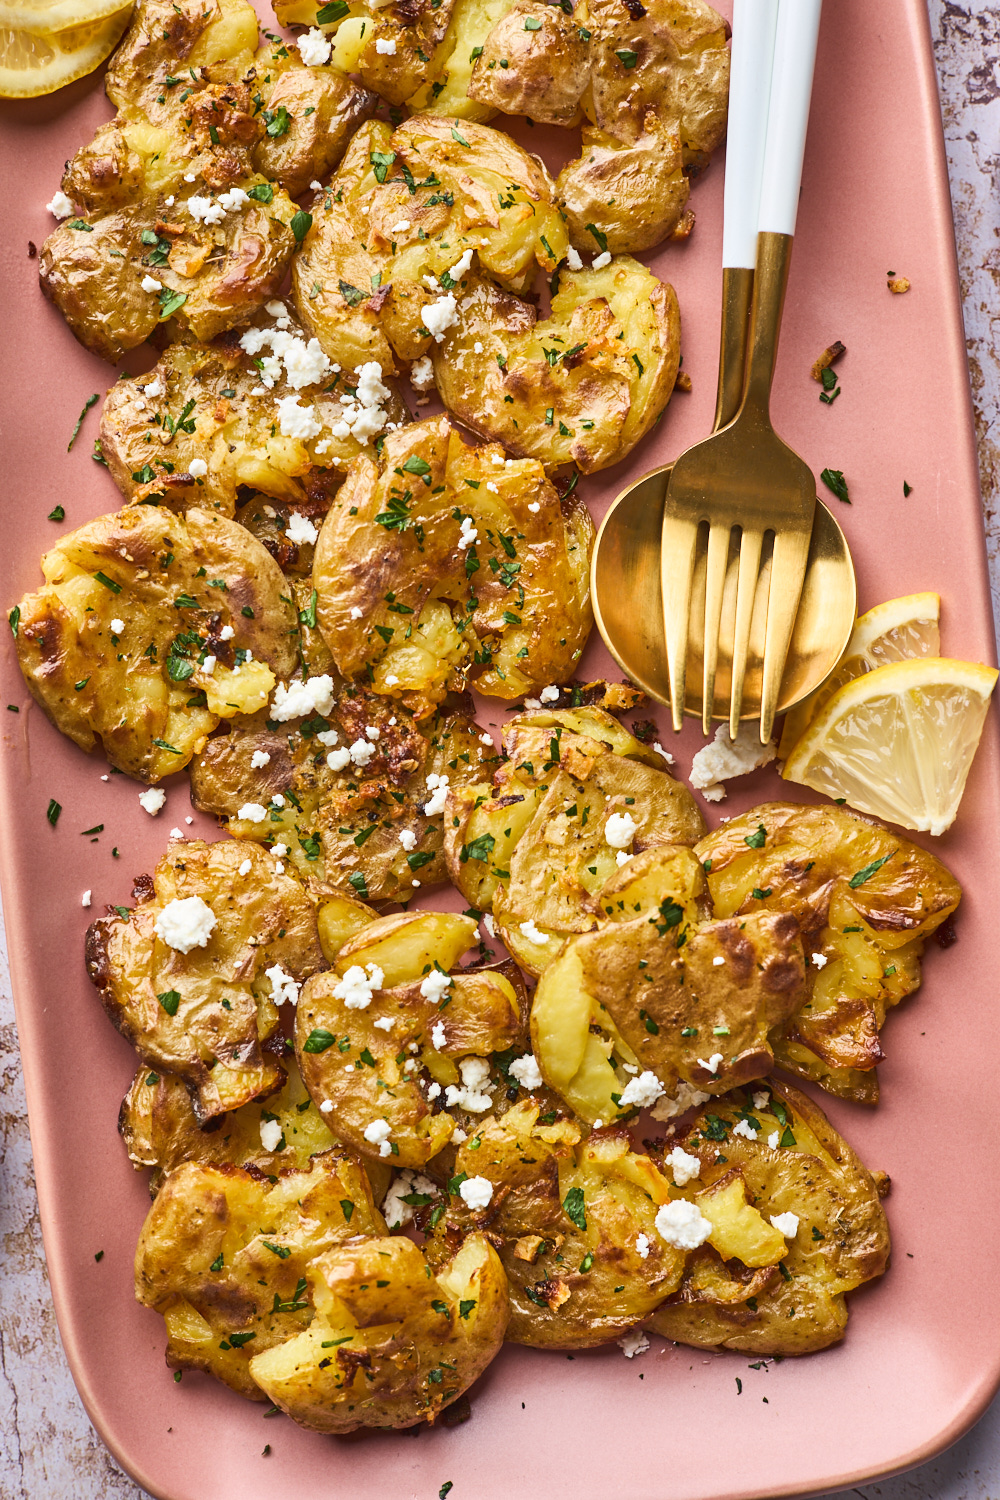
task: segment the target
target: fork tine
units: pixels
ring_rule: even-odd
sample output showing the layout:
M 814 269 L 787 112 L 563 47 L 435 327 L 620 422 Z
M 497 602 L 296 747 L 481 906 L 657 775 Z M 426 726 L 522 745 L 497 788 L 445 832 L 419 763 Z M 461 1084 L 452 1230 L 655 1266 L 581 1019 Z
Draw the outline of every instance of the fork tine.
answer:
M 668 508 L 663 518 L 661 576 L 664 628 L 666 641 L 673 729 L 681 730 L 684 711 L 690 605 L 699 522 L 685 517 L 670 514 Z
M 760 734 L 762 745 L 770 741 L 781 682 L 804 581 L 811 539 L 811 528 L 780 531 L 775 534 L 772 569 L 767 609 L 762 681 Z
M 764 534 L 762 528 L 744 529 L 741 537 L 731 687 L 730 716 L 730 737 L 734 740 L 738 732 L 754 602 Z
M 731 527 L 727 525 L 711 525 L 709 531 L 706 570 L 706 591 L 704 615 L 702 726 L 706 737 L 710 734 L 719 644 L 720 625 L 729 554 Z

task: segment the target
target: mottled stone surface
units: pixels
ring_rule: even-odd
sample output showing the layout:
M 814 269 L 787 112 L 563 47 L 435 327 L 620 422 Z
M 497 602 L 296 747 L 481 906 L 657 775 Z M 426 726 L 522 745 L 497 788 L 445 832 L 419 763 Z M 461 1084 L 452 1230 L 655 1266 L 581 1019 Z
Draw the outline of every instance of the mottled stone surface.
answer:
M 143 1493 L 117 1467 L 91 1429 L 64 1362 L 49 1296 L 33 1182 L 24 1100 L 6 962 L 0 952 L 0 1236 L 4 1273 L 0 1281 L 0 1500 L 141 1500 Z M 1000 5 L 980 6 L 948 0 L 928 0 L 934 32 L 959 247 L 969 358 L 980 440 L 981 469 L 995 616 L 1000 617 L 1000 211 Z M 1000 1493 L 1000 1407 L 998 1403 L 972 1432 L 941 1458 L 903 1477 L 857 1488 L 829 1500 L 985 1500 Z

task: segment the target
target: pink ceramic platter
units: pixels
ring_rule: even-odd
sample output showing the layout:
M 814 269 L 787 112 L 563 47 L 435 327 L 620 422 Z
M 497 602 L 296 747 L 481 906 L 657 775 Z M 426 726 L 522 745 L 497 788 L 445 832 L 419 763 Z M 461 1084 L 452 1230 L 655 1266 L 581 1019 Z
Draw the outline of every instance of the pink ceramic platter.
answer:
M 129 898 L 132 875 L 152 869 L 174 824 L 211 839 L 219 830 L 190 809 L 184 777 L 165 783 L 169 802 L 156 820 L 139 808 L 138 786 L 78 751 L 49 725 L 22 685 L 8 638 L 2 666 L 2 882 L 39 1197 L 51 1284 L 67 1358 L 93 1423 L 116 1457 L 147 1491 L 163 1500 L 294 1500 L 327 1495 L 362 1500 L 431 1500 L 449 1480 L 452 1500 L 536 1495 L 541 1500 L 726 1500 L 824 1491 L 919 1463 L 951 1442 L 982 1413 L 1000 1381 L 1000 1283 L 995 1274 L 1000 1144 L 993 1120 L 1000 789 L 995 724 L 988 725 L 955 829 L 933 845 L 964 885 L 956 947 L 927 954 L 924 989 L 888 1021 L 879 1109 L 820 1101 L 867 1163 L 891 1173 L 892 1268 L 882 1281 L 854 1296 L 846 1341 L 828 1352 L 754 1369 L 746 1355 L 702 1353 L 653 1339 L 649 1352 L 627 1361 L 616 1346 L 573 1356 L 506 1348 L 473 1392 L 473 1420 L 462 1427 L 334 1440 L 302 1431 L 197 1374 L 175 1383 L 163 1360 L 163 1322 L 132 1300 L 132 1256 L 149 1196 L 116 1137 L 117 1108 L 136 1064 L 132 1049 L 112 1030 L 83 971 L 83 936 L 90 916 Z M 846 472 L 853 504 L 836 508 L 856 558 L 861 606 L 929 588 L 942 594 L 943 649 L 950 655 L 994 661 L 971 407 L 940 119 L 924 0 L 836 0 L 825 7 L 799 223 L 775 389 L 774 423 L 817 472 L 828 465 Z M 47 99 L 3 106 L 3 295 L 4 609 L 39 582 L 38 557 L 61 530 L 118 507 L 117 490 L 89 456 L 98 412 L 92 412 L 72 453 L 65 446 L 86 397 L 106 390 L 115 372 L 82 350 L 40 293 L 27 242 L 40 244 L 54 223 L 43 207 L 58 185 L 63 163 L 110 112 L 97 76 Z M 689 240 L 648 257 L 653 268 L 677 287 L 684 321 L 684 367 L 694 382 L 628 462 L 580 483 L 597 520 L 624 484 L 708 432 L 714 405 L 720 280 L 722 153 L 691 195 L 698 226 Z M 808 373 L 816 356 L 836 338 L 846 343 L 840 399 L 826 407 Z M 576 153 L 571 135 L 513 124 L 513 133 L 555 166 Z M 728 798 L 729 814 L 791 790 L 763 771 Z M 619 677 L 595 633 L 580 675 Z M 683 773 L 702 739 L 691 721 L 674 748 Z M 887 293 L 888 269 L 913 281 L 908 296 Z M 503 715 L 480 699 L 480 720 L 493 728 Z M 55 829 L 45 819 L 50 797 L 64 808 Z M 63 529 L 45 518 L 57 503 L 67 510 Z M 445 890 L 422 899 L 454 906 Z M 137 351 L 131 370 L 152 362 Z

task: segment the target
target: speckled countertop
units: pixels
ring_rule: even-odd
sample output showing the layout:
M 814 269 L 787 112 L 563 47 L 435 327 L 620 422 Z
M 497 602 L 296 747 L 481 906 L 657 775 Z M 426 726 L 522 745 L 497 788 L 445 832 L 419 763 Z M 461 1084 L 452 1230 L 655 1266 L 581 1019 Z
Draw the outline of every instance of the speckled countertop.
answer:
M 0 1236 L 4 1271 L 0 1283 L 0 1500 L 140 1500 L 144 1494 L 119 1469 L 90 1426 L 64 1361 L 48 1288 L 34 1186 L 23 1088 L 5 953 L 0 951 Z M 933 29 L 956 222 L 969 359 L 980 446 L 980 464 L 995 618 L 1000 619 L 1000 141 L 1000 6 L 928 0 Z M 828 1500 L 987 1500 L 1000 1494 L 1000 1398 L 974 1430 L 939 1459 L 900 1478 L 863 1486 Z

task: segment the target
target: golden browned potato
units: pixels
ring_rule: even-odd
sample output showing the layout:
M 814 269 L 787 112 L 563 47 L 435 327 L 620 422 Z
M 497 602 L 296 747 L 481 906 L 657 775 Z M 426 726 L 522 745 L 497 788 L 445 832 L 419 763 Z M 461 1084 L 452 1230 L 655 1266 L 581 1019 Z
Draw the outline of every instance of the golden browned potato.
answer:
M 510 291 L 529 291 L 538 266 L 551 273 L 568 247 L 564 225 L 553 203 L 553 184 L 544 166 L 503 133 L 472 123 L 459 132 L 450 119 L 421 113 L 392 131 L 383 123 L 371 122 L 356 134 L 339 169 L 313 207 L 314 222 L 294 267 L 294 291 L 301 320 L 319 339 L 330 358 L 344 365 L 356 362 L 358 349 L 365 348 L 385 366 L 389 348 L 402 360 L 412 361 L 431 353 L 458 317 L 457 305 L 472 282 L 472 265 Z
M 519 456 L 534 457 L 549 467 L 572 463 L 587 474 L 621 461 L 651 428 L 670 400 L 679 366 L 680 318 L 675 291 L 632 258 L 620 255 L 599 270 L 562 272 L 549 317 L 539 322 L 533 305 L 475 277 L 451 327 L 431 351 L 437 388 L 445 406 L 465 424 Z
M 583 5 L 577 17 L 569 3 L 563 8 L 531 0 L 518 0 L 491 28 L 473 65 L 469 85 L 470 98 L 509 115 L 525 115 L 537 123 L 570 127 L 580 124 L 583 114 L 581 102 L 590 79 L 592 35 L 583 20 Z
M 226 840 L 216 843 L 173 841 L 151 877 L 139 877 L 134 892 L 136 904 L 122 915 L 98 919 L 88 930 L 86 948 L 87 971 L 111 1020 L 151 1068 L 177 1074 L 187 1084 L 198 1124 L 279 1091 L 286 1075 L 264 1046 L 277 1030 L 279 1005 L 296 1001 L 301 983 L 324 965 L 314 910 L 298 881 L 256 843 Z M 275 1039 L 278 1057 L 284 1053 L 284 1039 Z
M 357 398 L 360 372 L 334 371 L 315 338 L 307 338 L 280 298 L 256 315 L 252 328 L 224 333 L 208 344 L 170 344 L 153 370 L 118 381 L 109 391 L 102 414 L 100 444 L 112 476 L 127 500 L 155 501 L 181 510 L 193 505 L 232 518 L 244 490 L 256 491 L 248 519 L 266 503 L 277 501 L 288 507 L 284 530 L 295 510 L 314 531 L 325 513 L 330 493 L 351 461 L 364 451 L 375 433 L 408 420 L 408 411 L 394 388 L 372 389 L 369 372 L 365 394 L 373 399 L 363 407 Z M 283 568 L 293 567 L 298 555 L 270 548 Z M 266 544 L 267 529 L 250 525 Z
M 691 849 L 670 846 L 651 849 L 629 862 L 602 893 L 602 926 L 573 938 L 543 973 L 533 1001 L 531 1028 L 535 1054 L 547 1083 L 586 1121 L 610 1121 L 663 1100 L 668 1115 L 695 1090 L 713 1094 L 765 1074 L 773 1063 L 768 1034 L 800 1004 L 806 987 L 799 925 L 791 914 L 764 911 L 736 919 L 700 920 L 705 875 Z
M 379 693 L 398 699 L 419 718 L 430 714 L 448 691 L 473 678 L 479 692 L 509 700 L 570 677 L 590 630 L 589 558 L 594 526 L 582 502 L 562 503 L 537 462 L 507 460 L 498 445 L 471 447 L 445 416 L 412 425 L 387 437 L 377 461 L 359 458 L 332 504 L 319 537 L 313 567 L 317 622 L 339 669 L 349 680 L 367 676 Z
M 323 676 L 309 682 L 331 684 L 330 700 L 309 715 L 281 722 L 268 718 L 269 711 L 240 720 L 209 739 L 191 767 L 192 799 L 197 807 L 227 819 L 229 832 L 240 838 L 252 838 L 279 848 L 313 895 L 323 900 L 340 891 L 369 899 L 408 901 L 417 889 L 445 881 L 443 805 L 446 793 L 478 781 L 497 760 L 492 744 L 463 709 L 445 709 L 420 725 L 397 703 Z
M 143 1225 L 135 1257 L 135 1295 L 139 1302 L 163 1314 L 168 1337 L 166 1361 L 171 1368 L 204 1370 L 250 1400 L 264 1399 L 249 1369 L 253 1354 L 289 1340 L 313 1323 L 315 1310 L 307 1278 L 309 1265 L 332 1248 L 359 1235 L 382 1235 L 386 1229 L 362 1166 L 339 1146 L 313 1158 L 305 1169 L 280 1170 L 276 1177 L 234 1166 L 187 1161 L 165 1179 Z
M 139 0 L 124 37 L 109 64 L 105 86 L 109 99 L 118 108 L 137 107 L 156 125 L 173 119 L 181 102 L 180 97 L 190 83 L 196 86 L 203 68 L 252 55 L 258 44 L 258 21 L 248 0 L 162 0 Z M 192 80 L 189 69 L 195 70 L 196 78 Z
M 430 1421 L 468 1388 L 492 1360 L 502 1344 L 509 1314 L 506 1278 L 495 1251 L 483 1235 L 470 1234 L 450 1260 L 432 1270 L 421 1251 L 407 1238 L 365 1239 L 342 1244 L 311 1262 L 306 1276 L 317 1316 L 308 1329 L 283 1345 L 265 1349 L 250 1360 L 250 1374 L 267 1396 L 303 1426 L 322 1432 L 345 1433 L 361 1427 L 398 1428 Z
M 735 1092 L 704 1107 L 682 1133 L 665 1144 L 664 1167 L 672 1166 L 680 1194 L 712 1223 L 708 1241 L 690 1256 L 681 1285 L 659 1308 L 648 1326 L 668 1339 L 698 1347 L 736 1349 L 760 1355 L 804 1355 L 842 1339 L 849 1316 L 844 1294 L 882 1274 L 889 1262 L 889 1229 L 878 1198 L 889 1186 L 884 1174 L 871 1174 L 814 1103 L 788 1084 L 768 1079 L 751 1090 Z M 785 1243 L 779 1260 L 762 1250 L 765 1233 L 777 1229 Z
M 186 765 L 221 719 L 255 712 L 266 703 L 278 675 L 289 676 L 294 666 L 294 616 L 285 600 L 282 573 L 262 545 L 236 523 L 194 508 L 182 518 L 153 504 L 97 518 L 66 536 L 41 559 L 46 586 L 23 599 L 13 612 L 18 660 L 29 689 L 57 728 L 88 752 L 100 745 L 112 766 L 151 784 Z
M 766 803 L 728 822 L 702 840 L 695 852 L 708 871 L 708 885 L 716 914 L 725 918 L 766 911 L 789 913 L 800 923 L 807 960 L 807 985 L 802 1001 L 771 1037 L 775 1058 L 784 1069 L 809 1079 L 835 1095 L 873 1104 L 878 1100 L 877 1064 L 884 1057 L 879 1036 L 887 1011 L 919 986 L 924 942 L 957 908 L 962 890 L 945 866 L 933 855 L 870 818 L 837 806 Z
M 420 1170 L 453 1138 L 456 1122 L 448 1109 L 456 1107 L 480 1114 L 493 1106 L 489 1057 L 519 1043 L 525 1036 L 519 992 L 501 966 L 457 969 L 459 956 L 478 941 L 475 921 L 455 914 L 423 911 L 386 917 L 366 925 L 339 948 L 332 971 L 315 977 L 303 990 L 296 1013 L 296 1050 L 304 1082 L 338 1136 L 366 1157 Z
M 473 907 L 493 913 L 505 943 L 521 965 L 536 975 L 554 960 L 573 934 L 590 930 L 602 919 L 602 896 L 629 856 L 648 849 L 696 842 L 705 826 L 688 789 L 666 772 L 662 758 L 641 743 L 610 714 L 594 707 L 525 712 L 507 721 L 502 734 L 507 758 L 489 783 L 484 782 L 451 792 L 445 817 L 445 851 L 450 877 Z
M 580 1127 L 570 1120 L 539 1116 L 538 1100 L 524 1100 L 498 1119 L 491 1116 L 481 1123 L 473 1140 L 459 1148 L 444 1223 L 433 1234 L 435 1248 L 471 1225 L 484 1230 L 496 1244 L 510 1283 L 511 1308 L 510 1341 L 541 1347 L 582 1349 L 619 1336 L 647 1317 L 660 1302 L 680 1285 L 686 1257 L 662 1238 L 654 1227 L 657 1211 L 673 1196 L 670 1184 L 649 1157 L 633 1151 L 627 1130 L 606 1130 L 581 1141 Z

